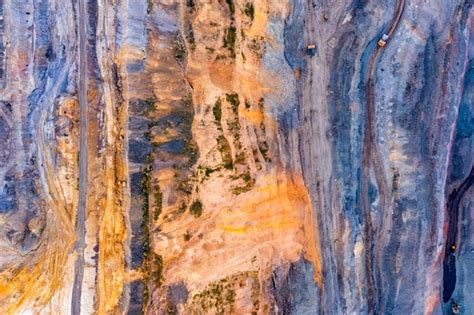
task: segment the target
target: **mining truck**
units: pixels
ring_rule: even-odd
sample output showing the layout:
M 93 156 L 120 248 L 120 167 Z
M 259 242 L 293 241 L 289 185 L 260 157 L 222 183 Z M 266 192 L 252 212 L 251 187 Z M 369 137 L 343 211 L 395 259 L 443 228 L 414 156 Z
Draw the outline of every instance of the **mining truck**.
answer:
M 383 34 L 381 38 L 379 39 L 378 44 L 379 47 L 383 47 L 385 46 L 387 41 L 389 38 L 390 37 L 386 34 Z

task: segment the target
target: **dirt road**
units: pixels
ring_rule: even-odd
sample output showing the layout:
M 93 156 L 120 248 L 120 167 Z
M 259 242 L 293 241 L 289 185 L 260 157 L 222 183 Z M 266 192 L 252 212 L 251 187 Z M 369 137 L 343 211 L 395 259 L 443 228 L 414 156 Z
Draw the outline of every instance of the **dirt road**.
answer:
M 86 14 L 86 0 L 78 0 L 78 7 L 79 44 L 79 96 L 80 118 L 80 134 L 79 157 L 79 192 L 76 225 L 76 233 L 77 239 L 75 247 L 77 253 L 77 257 L 75 265 L 75 275 L 72 295 L 71 308 L 72 314 L 80 314 L 82 285 L 84 269 L 85 230 L 85 226 L 87 203 L 87 131 L 88 127 L 87 110 L 87 60 L 86 39 L 87 35 Z
M 370 168 L 373 166 L 378 189 L 379 190 L 380 208 L 379 210 L 382 215 L 380 230 L 384 231 L 384 227 L 390 219 L 390 211 L 386 211 L 386 206 L 388 202 L 387 187 L 386 177 L 384 172 L 382 159 L 378 150 L 375 132 L 375 115 L 376 111 L 375 100 L 375 81 L 377 64 L 383 51 L 390 43 L 390 39 L 384 48 L 375 46 L 373 51 L 369 60 L 365 83 L 365 94 L 366 102 L 364 132 L 362 151 L 362 172 L 360 182 L 361 208 L 364 213 L 364 217 L 367 218 L 365 226 L 366 244 L 366 259 L 368 279 L 369 301 L 369 312 L 374 313 L 376 304 L 375 297 L 375 292 L 373 265 L 372 261 L 374 256 L 373 249 L 374 238 L 377 235 L 384 235 L 384 233 L 375 233 L 374 228 L 371 222 L 370 206 L 368 198 L 369 194 L 368 186 L 369 188 Z M 388 26 L 388 31 L 384 32 L 389 38 L 393 35 L 401 19 L 405 4 L 405 0 L 398 0 L 396 8 L 391 22 Z

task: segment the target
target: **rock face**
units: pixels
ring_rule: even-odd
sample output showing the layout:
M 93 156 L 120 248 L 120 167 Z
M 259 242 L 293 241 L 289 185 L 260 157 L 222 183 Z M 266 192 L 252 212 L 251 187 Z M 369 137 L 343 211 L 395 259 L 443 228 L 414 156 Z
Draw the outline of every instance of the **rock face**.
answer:
M 0 0 L 0 253 L 0 309 L 8 314 L 345 314 L 469 314 L 474 312 L 473 280 L 474 158 L 474 79 L 473 10 L 471 1 L 411 0 L 356 1 L 250 0 L 118 0 L 114 1 Z M 378 42 L 383 34 L 389 35 L 385 42 Z

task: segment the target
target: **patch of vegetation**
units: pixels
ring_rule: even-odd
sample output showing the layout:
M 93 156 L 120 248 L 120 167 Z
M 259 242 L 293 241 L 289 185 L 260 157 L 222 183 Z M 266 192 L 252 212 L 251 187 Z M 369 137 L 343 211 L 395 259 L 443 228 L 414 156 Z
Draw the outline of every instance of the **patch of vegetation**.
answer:
M 232 192 L 236 195 L 250 191 L 255 185 L 255 179 L 253 179 L 248 171 L 244 173 L 243 173 L 241 177 L 241 178 L 244 182 L 244 185 L 242 186 L 235 186 L 231 188 Z
M 394 168 L 392 168 L 393 173 L 392 182 L 392 192 L 398 192 L 398 191 L 400 187 L 400 174 L 398 169 Z
M 152 135 L 150 130 L 146 130 L 148 131 L 144 132 L 144 136 L 145 140 L 147 140 L 149 143 L 152 139 Z
M 201 182 L 202 182 L 206 179 L 209 178 L 210 174 L 211 174 L 219 170 L 219 167 L 215 168 L 212 168 L 207 166 L 199 165 L 198 168 L 202 173 L 202 178 Z
M 154 207 L 153 218 L 155 221 L 158 220 L 160 213 L 161 215 L 162 207 L 162 199 L 163 195 L 160 188 L 158 184 L 155 184 L 154 186 L 154 190 L 153 194 L 155 203 Z
M 175 307 L 171 301 L 167 300 L 166 305 L 166 314 L 169 315 L 176 315 L 177 313 L 176 307 Z
M 187 0 L 186 3 L 187 7 L 193 9 L 195 8 L 195 4 L 194 0 Z
M 190 213 L 196 217 L 197 218 L 201 216 L 202 215 L 202 211 L 203 209 L 201 201 L 197 200 L 193 202 L 190 208 Z
M 149 116 L 155 109 L 154 105 L 156 101 L 156 98 L 154 97 L 150 97 L 144 100 L 143 101 L 144 107 L 145 107 L 144 111 L 144 115 L 147 116 Z
M 255 12 L 253 3 L 246 3 L 245 8 L 244 6 L 244 11 L 245 15 L 247 15 L 250 19 L 252 21 L 254 20 L 254 16 Z
M 235 301 L 236 294 L 234 290 L 227 290 L 225 296 L 225 301 L 228 305 L 232 305 L 236 302 Z
M 186 108 L 193 108 L 193 100 L 192 95 L 193 94 L 189 93 L 183 97 L 181 101 L 182 105 Z
M 251 42 L 248 45 L 249 50 L 259 59 L 261 59 L 263 56 L 264 47 L 263 42 L 264 37 L 262 36 L 261 36 L 257 38 L 253 38 Z
M 154 285 L 158 286 L 158 287 L 162 285 L 163 281 L 163 257 L 154 253 L 153 254 L 153 258 L 151 264 L 151 281 L 152 279 Z
M 221 125 L 222 111 L 222 103 L 220 98 L 218 98 L 213 107 L 213 112 L 216 124 L 219 125 Z
M 184 237 L 183 235 L 185 241 L 189 241 L 190 240 L 192 236 L 189 232 L 188 230 L 184 235 Z
M 188 24 L 186 37 L 188 41 L 190 47 L 193 52 L 195 48 L 195 41 L 194 32 L 191 24 Z
M 185 202 L 182 202 L 178 210 L 178 214 L 181 214 L 185 212 L 187 207 Z
M 174 43 L 174 54 L 175 58 L 178 62 L 179 63 L 183 63 L 187 55 L 186 48 L 184 41 L 181 35 L 182 34 L 178 34 Z
M 144 100 L 145 104 L 147 107 L 147 109 L 151 108 L 154 109 L 154 105 L 156 101 L 156 98 L 154 97 L 150 97 Z
M 234 0 L 226 0 L 226 2 L 232 15 L 232 19 L 233 17 L 233 16 L 235 13 L 235 5 L 233 1 Z
M 188 165 L 189 167 L 195 164 L 198 158 L 198 149 L 196 143 L 192 140 L 194 139 L 189 139 L 186 143 L 184 148 L 184 152 L 189 158 Z
M 230 145 L 229 144 L 227 140 L 223 135 L 219 135 L 217 139 L 217 147 L 221 154 L 222 159 L 224 168 L 229 169 L 233 169 L 233 163 Z
M 251 107 L 251 104 L 249 100 L 247 99 L 245 99 L 245 103 L 243 104 L 245 104 L 245 108 L 248 109 Z
M 260 287 L 258 279 L 258 271 L 249 271 L 245 272 L 241 272 L 217 281 L 209 283 L 204 290 L 196 294 L 194 294 L 190 303 L 191 313 L 196 314 L 233 314 L 237 288 L 241 288 L 247 285 L 250 279 L 251 285 L 251 298 L 253 307 L 256 312 L 259 308 L 259 303 L 258 299 L 259 295 Z
M 224 38 L 224 47 L 228 49 L 230 52 L 232 57 L 235 58 L 235 52 L 236 34 L 236 30 L 235 26 L 230 26 L 227 30 L 226 34 Z
M 263 142 L 259 142 L 259 149 L 262 155 L 266 161 L 270 162 L 271 160 L 269 158 L 267 152 L 268 154 L 269 147 L 267 142 L 265 141 L 261 141 Z
M 214 169 L 207 167 L 205 169 L 204 175 L 205 177 L 209 177 L 210 175 L 211 174 L 219 169 Z
M 153 6 L 153 0 L 147 0 L 147 14 L 151 13 Z
M 226 99 L 231 105 L 232 109 L 234 113 L 238 113 L 238 108 L 240 104 L 239 95 L 235 93 L 231 93 L 233 94 L 226 94 Z
M 244 152 L 239 152 L 236 156 L 235 160 L 235 164 L 245 164 L 245 160 L 246 161 Z
M 190 195 L 192 192 L 192 184 L 190 183 L 190 179 L 186 179 L 181 182 L 180 183 L 177 189 L 188 195 Z
M 149 215 L 149 198 L 151 181 L 152 167 L 149 162 L 145 167 L 142 172 L 141 187 L 143 198 L 143 217 L 141 225 L 141 228 L 144 238 L 142 246 L 143 246 L 143 262 L 141 267 L 143 274 L 143 280 L 145 284 L 144 289 L 144 301 L 146 302 L 149 297 L 149 293 L 147 288 L 147 284 L 150 279 L 150 252 L 151 248 L 150 243 Z M 149 156 L 151 157 L 151 153 Z M 149 159 L 147 156 L 147 160 Z
M 206 47 L 207 52 L 210 54 L 214 53 L 215 51 L 215 49 L 211 47 Z
M 227 122 L 229 130 L 230 131 L 233 133 L 238 133 L 240 130 L 241 126 L 238 118 L 237 118 L 233 120 L 228 120 Z

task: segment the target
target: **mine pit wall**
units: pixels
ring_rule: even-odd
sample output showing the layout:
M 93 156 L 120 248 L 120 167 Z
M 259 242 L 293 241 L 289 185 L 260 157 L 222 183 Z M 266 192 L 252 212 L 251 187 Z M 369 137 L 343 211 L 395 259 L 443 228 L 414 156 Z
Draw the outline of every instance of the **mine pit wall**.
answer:
M 74 80 L 71 75 L 74 70 L 74 55 L 70 54 L 70 49 L 74 50 L 74 26 L 69 22 L 63 23 L 60 30 L 55 18 L 73 22 L 72 8 L 69 4 L 56 9 L 53 2 L 5 1 L 3 5 L 2 21 L 5 32 L 1 35 L 5 44 L 2 51 L 2 58 L 8 56 L 7 63 L 2 65 L 4 79 L 8 78 L 0 92 L 2 102 L 1 119 L 11 126 L 8 145 L 0 150 L 8 149 L 9 154 L 8 161 L 1 165 L 0 178 L 2 207 L 7 200 L 8 211 L 2 211 L 0 244 L 2 253 L 8 253 L 9 260 L 1 261 L 0 310 L 10 313 L 18 313 L 26 309 L 33 310 L 38 313 L 47 309 L 59 309 L 68 304 L 71 287 L 62 280 L 71 274 L 72 260 L 68 255 L 73 243 L 73 227 L 72 223 L 77 195 L 75 189 L 77 178 L 76 150 L 77 140 L 77 108 L 74 96 L 76 89 Z M 57 13 L 54 17 L 50 14 L 54 7 Z M 49 32 L 56 32 L 57 36 L 51 37 Z M 16 176 L 9 175 L 13 168 Z
M 376 2 L 344 1 L 334 4 L 271 0 L 237 1 L 155 1 L 131 0 L 111 3 L 91 0 L 87 2 L 88 116 L 88 196 L 85 277 L 82 282 L 82 312 L 157 313 L 168 311 L 205 313 L 215 311 L 233 313 L 356 313 L 379 312 L 428 313 L 440 310 L 444 242 L 443 225 L 451 213 L 444 213 L 446 199 L 465 182 L 472 167 L 472 73 L 466 73 L 469 28 L 473 13 L 467 2 L 447 4 L 443 1 L 407 2 L 401 25 L 384 50 L 376 75 L 376 146 L 384 158 L 383 168 L 389 189 L 389 205 L 381 209 L 379 191 L 371 170 L 369 197 L 371 209 L 360 209 L 361 145 L 365 114 L 364 83 L 368 61 L 378 35 L 390 19 L 388 8 L 395 8 L 395 1 Z M 0 284 L 0 309 L 14 314 L 25 308 L 42 313 L 70 313 L 72 284 L 62 280 L 73 278 L 72 247 L 76 204 L 77 152 L 78 134 L 76 28 L 77 15 L 67 1 L 4 1 L 6 64 L 6 87 L 0 90 L 0 129 L 11 135 L 8 147 L 0 147 L 0 214 L 1 218 L 0 251 L 21 250 L 24 255 L 1 261 Z M 456 287 L 445 309 L 446 313 L 456 301 L 467 314 L 472 310 L 470 279 L 471 253 L 472 189 L 467 189 L 458 205 Z M 316 42 L 318 54 L 311 59 L 303 55 L 306 43 Z M 30 288 L 12 300 L 20 288 Z M 463 99 L 455 98 L 463 87 Z M 18 272 L 10 282 L 10 271 Z
M 6 84 L 6 60 L 5 39 L 4 33 L 5 31 L 4 8 L 4 4 L 3 0 L 0 3 L 0 88 L 4 88 Z
M 89 167 L 88 186 L 89 210 L 87 220 L 88 242 L 86 252 L 92 258 L 95 271 L 89 270 L 89 276 L 96 274 L 94 281 L 82 290 L 93 289 L 93 303 L 83 304 L 100 314 L 111 312 L 125 312 L 129 306 L 129 291 L 127 285 L 132 278 L 137 276 L 130 270 L 129 259 L 130 254 L 127 243 L 129 224 L 128 214 L 129 194 L 126 129 L 128 116 L 127 89 L 127 75 L 122 53 L 121 30 L 116 27 L 117 20 L 122 12 L 114 5 L 97 1 L 88 1 L 87 5 L 88 9 L 88 101 L 89 119 L 88 146 L 89 150 L 88 161 Z
M 364 85 L 370 51 L 374 49 L 375 41 L 392 17 L 387 8 L 395 8 L 395 1 L 359 3 L 349 1 L 330 7 L 320 4 L 314 6 L 314 37 L 308 37 L 308 20 L 306 20 L 306 40 L 316 42 L 319 51 L 306 68 L 287 57 L 293 67 L 303 67 L 301 90 L 301 144 L 303 171 L 316 213 L 322 249 L 323 283 L 320 299 L 326 313 L 364 313 L 371 309 L 376 312 L 428 313 L 439 310 L 442 285 L 442 260 L 445 243 L 443 228 L 445 223 L 445 183 L 453 134 L 459 105 L 467 59 L 468 36 L 472 11 L 469 4 L 462 3 L 445 6 L 445 2 L 435 1 L 425 4 L 407 1 L 400 26 L 383 51 L 376 73 L 376 145 L 384 161 L 382 167 L 389 189 L 388 196 L 381 196 L 371 169 L 369 192 L 370 210 L 359 208 L 360 193 L 357 184 L 361 175 L 361 139 L 365 106 Z M 390 202 L 384 209 L 380 208 L 382 197 Z M 291 23 L 298 23 L 298 18 L 289 20 L 287 28 L 291 32 Z M 293 7 L 298 8 L 304 4 L 295 1 Z M 369 221 L 372 229 L 365 228 Z M 326 11 L 328 19 L 322 17 Z M 331 37 L 336 29 L 336 37 Z M 291 45 L 286 49 L 291 53 Z
M 445 245 L 443 283 L 443 292 L 444 312 L 449 313 L 454 303 L 459 305 L 464 313 L 468 313 L 474 309 L 473 299 L 472 274 L 468 270 L 473 261 L 474 246 L 472 220 L 474 216 L 473 208 L 474 192 L 473 186 L 474 178 L 473 163 L 474 141 L 474 113 L 473 109 L 474 89 L 474 50 L 470 44 L 469 61 L 466 67 L 466 73 L 464 79 L 463 95 L 461 100 L 451 152 L 450 162 L 446 184 L 446 208 L 448 219 L 447 241 Z
M 147 312 L 153 314 L 172 310 L 180 312 L 207 312 L 212 311 L 239 312 L 273 312 L 316 309 L 317 299 L 309 302 L 305 299 L 318 290 L 315 281 L 319 281 L 320 268 L 315 229 L 308 198 L 298 166 L 299 159 L 288 155 L 296 153 L 295 137 L 287 141 L 286 115 L 291 117 L 296 98 L 292 70 L 286 65 L 283 55 L 283 22 L 288 8 L 285 2 L 253 1 L 254 13 L 244 13 L 245 3 L 230 1 L 226 3 L 191 1 L 186 3 L 155 4 L 150 11 L 163 43 L 172 43 L 174 51 L 158 46 L 155 51 L 168 70 L 159 68 L 154 84 L 157 100 L 154 104 L 158 122 L 150 131 L 155 143 L 153 168 L 161 193 L 161 211 L 154 225 L 152 249 L 162 270 L 154 274 L 151 299 Z M 186 81 L 181 87 L 166 75 L 171 67 L 175 77 L 181 66 L 192 89 L 190 98 L 172 89 L 176 86 L 185 92 Z M 192 142 L 187 137 L 186 126 L 181 126 L 175 115 L 193 115 Z M 295 295 L 281 288 L 300 281 L 308 288 Z M 168 111 L 168 104 L 180 112 L 160 116 Z M 200 157 L 195 161 L 194 140 Z M 168 92 L 174 93 L 174 103 L 168 99 Z M 185 147 L 183 153 L 180 148 L 183 135 Z M 251 296 L 251 304 L 244 296 Z M 167 79 L 169 84 L 160 88 Z M 176 26 L 180 31 L 173 33 Z

